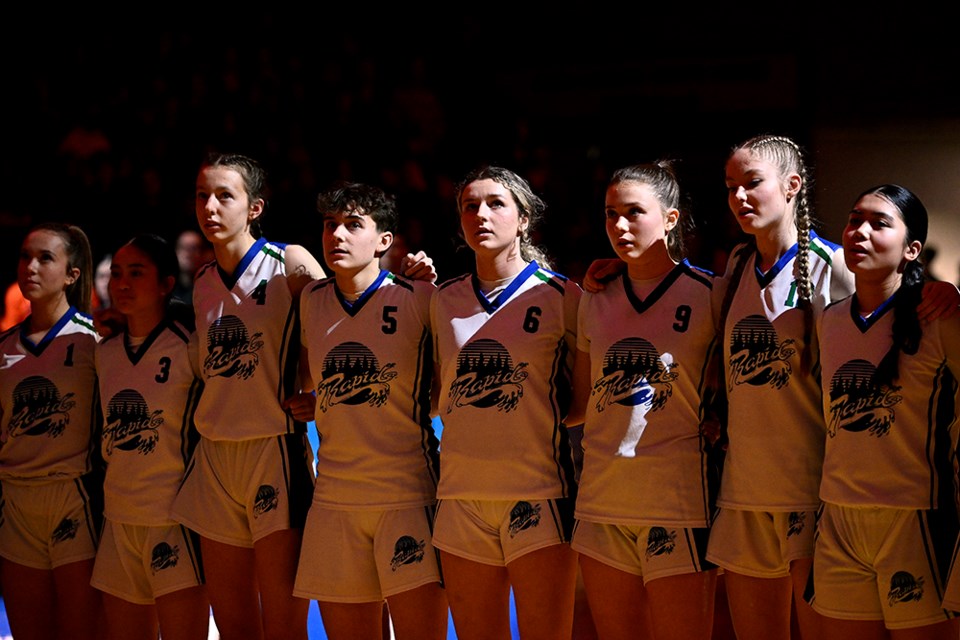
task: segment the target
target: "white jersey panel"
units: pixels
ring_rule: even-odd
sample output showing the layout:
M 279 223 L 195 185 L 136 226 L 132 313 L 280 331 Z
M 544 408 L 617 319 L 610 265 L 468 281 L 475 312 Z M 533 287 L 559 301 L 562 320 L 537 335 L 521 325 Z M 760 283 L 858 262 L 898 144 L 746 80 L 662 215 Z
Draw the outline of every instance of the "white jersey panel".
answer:
M 729 407 L 728 424 L 729 445 L 725 461 L 718 505 L 725 508 L 772 511 L 815 510 L 819 504 L 819 488 L 825 435 L 817 376 L 815 321 L 836 294 L 845 297 L 850 282 L 840 248 L 811 234 L 809 268 L 812 287 L 812 325 L 807 329 L 804 310 L 797 307 L 796 244 L 766 274 L 759 272 L 755 248 L 740 247 L 732 253 L 727 278 L 738 260 L 747 260 L 727 315 L 724 331 L 724 357 Z M 804 353 L 809 362 L 804 368 Z M 742 259 L 740 250 L 748 252 Z
M 443 284 L 432 299 L 431 318 L 441 376 L 439 415 L 445 427 L 441 444 L 442 471 L 438 493 L 439 498 L 498 500 L 558 498 L 573 494 L 573 471 L 566 431 L 561 422 L 569 403 L 569 383 L 575 346 L 576 312 L 581 290 L 575 283 L 541 269 L 533 261 L 491 302 L 484 297 L 475 276 L 465 276 Z
M 433 368 L 432 343 L 429 321 L 430 299 L 435 288 L 425 282 L 411 282 L 384 271 L 353 305 L 342 297 L 332 277 L 309 286 L 303 293 L 300 309 L 302 342 L 309 352 L 309 366 L 317 395 L 316 424 L 320 439 L 317 460 L 317 481 L 313 502 L 328 508 L 394 509 L 427 505 L 435 501 L 438 476 L 437 445 L 430 416 L 430 389 Z
M 90 455 L 96 430 L 96 375 L 94 365 L 94 351 L 98 339 L 90 318 L 71 307 L 38 344 L 31 343 L 26 336 L 29 319 L 0 335 L 0 451 L 0 478 L 7 480 L 49 480 L 77 477 L 91 470 Z
M 953 463 L 957 438 L 957 381 L 954 373 L 960 370 L 960 354 L 948 348 L 960 334 L 960 319 L 935 320 L 923 326 L 923 335 L 916 355 L 900 354 L 898 378 L 890 385 L 876 381 L 876 368 L 892 344 L 893 309 L 890 305 L 863 321 L 858 315 L 854 296 L 826 309 L 821 326 L 823 390 L 823 409 L 827 426 L 826 450 L 820 496 L 826 502 L 855 507 L 887 507 L 922 510 L 939 508 L 944 504 L 953 505 Z
M 198 437 L 193 420 L 203 384 L 196 376 L 189 349 L 190 332 L 177 322 L 163 321 L 137 350 L 129 346 L 125 333 L 100 343 L 97 350 L 97 367 L 104 418 L 101 450 L 108 467 L 104 484 L 105 516 L 113 522 L 149 526 L 174 525 L 169 512 Z
M 711 305 L 712 278 L 683 262 L 675 268 L 642 300 L 637 296 L 626 273 L 598 294 L 585 293 L 580 303 L 578 349 L 590 353 L 592 389 L 586 411 L 584 431 L 584 462 L 576 508 L 577 519 L 612 524 L 706 527 L 710 520 L 704 440 L 700 436 L 701 394 L 707 354 L 717 335 Z
M 201 435 L 209 439 L 235 441 L 274 436 L 297 431 L 296 423 L 281 407 L 281 403 L 295 391 L 299 350 L 299 332 L 296 312 L 284 267 L 284 246 L 268 242 L 261 238 L 249 250 L 233 275 L 224 274 L 214 262 L 205 266 L 197 276 L 194 289 L 199 365 L 205 387 L 196 416 L 196 423 Z

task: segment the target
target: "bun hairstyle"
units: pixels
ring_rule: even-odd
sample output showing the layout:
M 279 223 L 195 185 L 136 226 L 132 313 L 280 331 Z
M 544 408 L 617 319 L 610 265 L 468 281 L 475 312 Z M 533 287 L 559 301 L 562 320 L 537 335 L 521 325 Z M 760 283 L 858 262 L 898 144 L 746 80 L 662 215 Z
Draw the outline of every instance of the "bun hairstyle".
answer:
M 456 194 L 458 211 L 460 210 L 462 193 L 469 184 L 477 181 L 489 179 L 501 185 L 509 191 L 517 207 L 521 217 L 525 219 L 527 223 L 521 234 L 520 241 L 521 257 L 527 262 L 536 261 L 540 267 L 550 270 L 551 266 L 545 251 L 531 242 L 530 231 L 542 220 L 546 205 L 544 201 L 535 194 L 527 181 L 514 172 L 504 168 L 492 166 L 484 166 L 467 174 L 457 187 Z
M 893 344 L 877 367 L 877 381 L 884 384 L 891 384 L 899 375 L 899 357 L 901 352 L 910 356 L 917 352 L 922 336 L 922 327 L 917 314 L 917 307 L 921 301 L 924 282 L 922 261 L 918 258 L 902 264 L 901 284 L 893 299 Z M 857 201 L 868 195 L 874 195 L 885 199 L 897 209 L 906 227 L 905 243 L 919 242 L 922 246 L 926 243 L 928 228 L 928 213 L 919 198 L 909 190 L 896 184 L 885 184 L 866 190 L 858 196 Z
M 615 172 L 608 183 L 608 188 L 624 182 L 635 182 L 648 185 L 654 193 L 663 210 L 680 209 L 681 193 L 672 162 L 665 160 L 660 160 L 653 163 L 632 165 L 620 169 Z M 684 236 L 689 227 L 690 223 L 688 216 L 681 216 L 676 225 L 668 232 L 667 239 L 668 252 L 672 260 L 679 262 L 685 257 Z
M 201 166 L 201 170 L 208 167 L 215 168 L 227 168 L 236 171 L 241 177 L 250 203 L 260 200 L 264 202 L 264 210 L 266 206 L 265 192 L 266 188 L 266 172 L 257 161 L 245 155 L 228 153 L 213 152 L 208 154 Z M 261 223 L 263 212 L 256 219 L 251 222 L 251 233 L 258 239 L 262 234 Z
M 69 224 L 52 222 L 39 224 L 29 232 L 44 231 L 58 235 L 64 243 L 67 256 L 67 269 L 79 269 L 79 274 L 75 281 L 66 287 L 66 295 L 68 303 L 83 313 L 90 314 L 93 280 L 93 263 L 91 247 L 87 236 L 79 227 Z

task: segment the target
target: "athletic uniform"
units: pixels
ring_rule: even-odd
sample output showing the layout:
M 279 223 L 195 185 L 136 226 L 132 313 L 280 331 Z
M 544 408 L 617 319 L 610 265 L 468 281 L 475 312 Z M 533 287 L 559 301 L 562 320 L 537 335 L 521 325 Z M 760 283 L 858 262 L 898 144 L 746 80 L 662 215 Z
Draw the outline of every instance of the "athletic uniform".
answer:
M 710 509 L 705 444 L 700 432 L 701 394 L 707 357 L 717 334 L 711 304 L 712 278 L 683 261 L 661 279 L 643 282 L 633 281 L 626 274 L 598 294 L 585 293 L 580 304 L 577 340 L 579 352 L 590 354 L 591 390 L 586 410 L 584 434 L 585 457 L 576 510 L 578 523 L 572 546 L 576 550 L 610 566 L 650 579 L 711 568 L 704 564 Z
M 718 502 L 721 508 L 712 529 L 708 558 L 721 567 L 745 575 L 767 578 L 788 576 L 790 561 L 813 556 L 814 512 L 818 506 L 824 439 L 824 429 L 817 374 L 815 328 L 807 324 L 804 310 L 798 307 L 796 260 L 798 245 L 791 247 L 766 274 L 759 270 L 759 255 L 753 245 L 741 245 L 732 253 L 724 283 L 730 282 L 740 260 L 742 271 L 723 326 L 725 371 L 727 383 L 729 440 Z M 812 293 L 812 325 L 829 302 L 846 296 L 852 291 L 852 279 L 844 264 L 841 248 L 811 233 L 808 258 Z M 723 299 L 724 291 L 717 291 L 717 299 Z
M 317 483 L 307 522 L 294 595 L 337 603 L 379 601 L 386 597 L 441 579 L 430 535 L 438 474 L 438 445 L 430 416 L 430 391 L 433 364 L 429 312 L 432 284 L 408 281 L 382 270 L 376 280 L 352 303 L 344 298 L 332 277 L 312 285 L 302 294 L 300 309 L 302 343 L 308 350 L 311 375 L 317 387 L 316 423 L 320 439 Z
M 0 556 L 26 566 L 48 570 L 61 565 L 94 557 L 102 514 L 102 471 L 93 454 L 93 444 L 98 428 L 94 355 L 97 337 L 89 317 L 71 307 L 37 344 L 28 339 L 29 319 L 0 335 L 0 462 Z
M 821 613 L 830 617 L 859 620 L 884 620 L 888 628 L 908 628 L 936 623 L 950 616 L 941 609 L 944 582 L 959 528 L 953 487 L 954 467 L 958 432 L 956 371 L 960 368 L 960 319 L 935 320 L 925 325 L 918 352 L 899 356 L 899 375 L 892 384 L 879 383 L 875 378 L 878 365 L 892 344 L 893 310 L 891 299 L 865 319 L 860 316 L 854 295 L 826 309 L 820 332 L 822 345 L 823 412 L 828 426 L 821 493 L 825 506 L 819 522 L 814 574 L 815 598 L 811 604 Z
M 569 379 L 576 334 L 576 311 L 580 296 L 579 286 L 530 262 L 505 288 L 484 294 L 477 276 L 466 275 L 442 285 L 431 301 L 431 321 L 435 334 L 435 355 L 442 371 L 438 413 L 444 424 L 442 451 L 443 471 L 438 490 L 440 504 L 434 541 L 437 547 L 476 561 L 502 566 L 521 554 L 568 539 L 575 491 L 572 463 L 565 429 L 561 423 L 569 402 Z M 460 527 L 471 517 L 480 522 L 492 541 L 481 548 L 471 548 L 479 534 Z
M 125 332 L 99 344 L 96 354 L 100 393 L 106 414 L 100 450 L 108 466 L 104 484 L 106 527 L 91 582 L 96 588 L 137 604 L 152 604 L 158 596 L 202 583 L 197 546 L 190 533 L 171 519 L 170 509 L 199 436 L 192 421 L 203 385 L 197 376 L 195 355 L 190 353 L 191 330 L 171 320 L 164 320 L 136 347 Z
M 303 423 L 295 422 L 280 405 L 297 390 L 297 368 L 299 352 L 299 329 L 295 303 L 290 292 L 284 262 L 285 246 L 260 239 L 251 246 L 232 275 L 224 272 L 214 263 L 207 264 L 196 277 L 193 300 L 197 315 L 198 362 L 205 387 L 194 419 L 202 437 L 173 508 L 174 519 L 211 539 L 236 546 L 252 547 L 253 542 L 279 530 L 302 527 L 313 486 L 310 451 Z

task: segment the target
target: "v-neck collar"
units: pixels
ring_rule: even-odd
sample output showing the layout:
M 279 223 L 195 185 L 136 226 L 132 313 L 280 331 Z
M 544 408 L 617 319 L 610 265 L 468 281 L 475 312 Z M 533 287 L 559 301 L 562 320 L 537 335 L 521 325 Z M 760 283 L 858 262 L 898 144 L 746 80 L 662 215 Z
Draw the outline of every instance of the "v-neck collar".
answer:
M 758 283 L 761 289 L 770 284 L 798 253 L 798 245 L 794 244 L 791 248 L 787 250 L 767 272 L 763 272 L 759 266 L 760 258 L 760 252 L 755 250 L 754 259 L 754 272 Z
M 217 263 L 217 270 L 223 283 L 228 290 L 232 290 L 253 259 L 261 250 L 266 243 L 266 239 L 262 237 L 257 239 L 251 247 L 247 251 L 237 266 L 232 274 L 227 274 Z
M 35 356 L 41 355 L 52 341 L 60 332 L 63 328 L 74 316 L 77 312 L 76 308 L 71 306 L 67 311 L 45 334 L 37 344 L 29 339 L 29 317 L 21 323 L 20 338 L 21 343 L 28 352 Z
M 472 282 L 475 294 L 478 300 L 488 314 L 492 314 L 509 300 L 524 283 L 528 279 L 540 269 L 536 261 L 531 261 L 500 293 L 493 301 L 488 300 L 481 289 L 480 285 L 480 281 L 476 273 L 472 273 Z
M 164 319 L 155 327 L 151 331 L 141 344 L 136 348 L 131 345 L 128 332 L 124 331 L 122 338 L 125 352 L 131 364 L 137 365 L 152 345 L 167 326 L 167 320 Z
M 635 310 L 641 314 L 651 307 L 669 288 L 686 269 L 689 265 L 685 259 L 672 268 L 648 295 L 645 299 L 641 299 L 633 289 L 632 282 L 625 270 L 621 276 L 623 286 L 627 298 Z
M 388 270 L 381 270 L 376 279 L 368 286 L 357 300 L 352 303 L 345 298 L 334 280 L 334 288 L 337 298 L 345 312 L 351 317 L 356 316 L 372 296 L 375 291 L 379 288 L 384 280 L 389 277 L 393 279 L 393 276 Z
M 896 292 L 886 300 L 868 317 L 864 318 L 860 313 L 859 304 L 855 294 L 852 296 L 850 307 L 851 318 L 862 334 L 866 333 L 869 329 L 877 323 L 889 311 L 893 309 L 893 304 L 897 294 Z

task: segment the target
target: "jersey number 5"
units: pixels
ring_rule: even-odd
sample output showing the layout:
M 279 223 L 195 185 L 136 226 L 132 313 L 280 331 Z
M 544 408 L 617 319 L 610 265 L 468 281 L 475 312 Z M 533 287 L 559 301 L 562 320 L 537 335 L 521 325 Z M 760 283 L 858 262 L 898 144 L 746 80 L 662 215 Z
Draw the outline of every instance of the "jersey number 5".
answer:
M 380 327 L 384 334 L 394 334 L 397 330 L 397 321 L 394 315 L 398 311 L 398 307 L 394 306 L 384 306 L 382 318 L 384 324 Z

